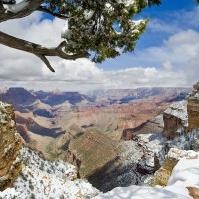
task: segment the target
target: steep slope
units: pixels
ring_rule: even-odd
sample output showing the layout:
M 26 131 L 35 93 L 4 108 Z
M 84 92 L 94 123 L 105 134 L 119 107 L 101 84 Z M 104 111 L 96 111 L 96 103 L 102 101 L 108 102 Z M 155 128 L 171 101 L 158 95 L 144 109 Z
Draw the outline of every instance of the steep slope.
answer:
M 52 198 L 58 198 L 85 199 L 91 198 L 97 195 L 99 191 L 92 187 L 93 186 L 86 181 L 77 178 L 78 174 L 75 166 L 71 165 L 71 164 L 60 161 L 51 162 L 43 159 L 40 154 L 37 153 L 23 145 L 20 137 L 16 130 L 14 118 L 14 112 L 11 105 L 0 103 L 0 159 L 1 163 L 0 168 L 0 198 L 12 199 L 15 198 L 21 199 L 28 198 L 47 199 Z
M 140 165 L 143 172 L 147 167 L 155 170 L 155 160 L 161 167 L 155 173 L 153 177 L 153 172 L 146 174 L 144 180 L 140 180 L 145 184 L 149 185 L 167 186 L 164 188 L 157 188 L 137 186 L 132 186 L 124 188 L 120 187 L 116 188 L 111 191 L 95 198 L 103 199 L 104 198 L 124 198 L 122 197 L 137 199 L 145 198 L 150 199 L 154 198 L 154 196 L 160 198 L 190 198 L 191 195 L 194 199 L 198 199 L 198 189 L 199 183 L 198 179 L 199 169 L 199 153 L 194 151 L 182 151 L 193 149 L 197 151 L 199 150 L 199 122 L 197 122 L 198 116 L 198 111 L 199 97 L 198 99 L 199 89 L 198 84 L 195 84 L 193 93 L 188 97 L 188 101 L 183 101 L 177 102 L 168 107 L 156 122 L 147 121 L 138 127 L 133 129 L 128 129 L 123 132 L 122 140 L 123 139 L 132 144 L 134 141 L 139 147 L 147 149 L 144 154 L 149 153 L 154 158 L 154 162 L 150 159 L 143 160 L 137 164 L 138 167 L 133 169 L 133 171 L 140 171 Z M 160 121 L 164 121 L 164 124 L 161 128 L 161 132 L 157 132 Z M 148 165 L 149 160 L 152 164 Z M 175 150 L 170 148 L 175 147 Z
M 187 105 L 187 101 L 183 101 L 172 104 L 168 109 L 167 108 L 164 112 L 163 116 L 164 124 L 164 128 L 163 135 L 169 139 L 172 139 L 176 137 L 180 130 L 181 129 L 183 129 L 186 133 L 188 130 L 188 122 Z
M 106 164 L 111 160 L 115 158 L 119 152 L 118 145 L 119 144 L 115 141 L 111 140 L 108 136 L 101 133 L 98 133 L 88 132 L 76 137 L 75 139 L 71 140 L 69 147 L 68 152 L 66 152 L 66 160 L 69 160 L 71 156 L 71 151 L 75 155 L 81 160 L 81 164 L 79 172 L 82 177 L 85 177 L 92 173 L 99 168 L 103 167 Z
M 46 158 L 53 159 L 61 158 L 76 165 L 79 169 L 81 176 L 85 176 L 98 187 L 102 190 L 109 190 L 119 185 L 126 186 L 133 184 L 142 184 L 146 173 L 154 173 L 153 152 L 150 152 L 146 158 L 143 154 L 146 145 L 136 140 L 127 142 L 121 139 L 123 129 L 133 129 L 146 122 L 143 128 L 137 129 L 138 134 L 143 133 L 147 134 L 153 132 L 160 133 L 162 130 L 162 126 L 159 121 L 151 119 L 160 114 L 172 101 L 182 99 L 187 91 L 186 89 L 152 88 L 141 88 L 143 89 L 121 90 L 114 90 L 106 94 L 99 97 L 90 97 L 74 92 L 59 92 L 61 91 L 47 92 L 40 91 L 38 92 L 30 91 L 29 93 L 36 96 L 36 100 L 24 105 L 20 103 L 20 111 L 16 112 L 17 128 L 24 139 L 32 147 L 43 152 Z

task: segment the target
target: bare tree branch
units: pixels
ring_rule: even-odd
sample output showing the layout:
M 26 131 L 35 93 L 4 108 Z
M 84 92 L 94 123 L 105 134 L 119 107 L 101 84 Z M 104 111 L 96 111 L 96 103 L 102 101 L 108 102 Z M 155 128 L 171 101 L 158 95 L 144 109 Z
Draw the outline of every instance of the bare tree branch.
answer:
M 12 19 L 20 18 L 25 17 L 31 14 L 40 7 L 40 6 L 44 0 L 25 0 L 17 4 L 11 5 L 9 5 L 8 10 L 4 9 L 0 9 L 0 22 L 6 21 Z M 21 4 L 22 4 L 23 2 L 24 6 L 18 5 Z M 1 4 L 2 2 L 2 0 L 1 0 Z
M 44 7 L 41 6 L 36 10 L 47 13 L 55 17 L 66 20 L 67 18 L 68 20 L 68 16 L 59 14 L 58 13 L 54 13 L 48 9 Z
M 55 71 L 51 65 L 49 61 L 44 55 L 36 54 L 35 55 L 37 56 L 41 59 L 52 72 L 56 72 Z
M 88 55 L 87 53 L 70 55 L 63 51 L 63 47 L 67 44 L 63 42 L 57 47 L 53 48 L 47 48 L 35 43 L 29 42 L 25 40 L 17 38 L 7 34 L 0 31 L 0 44 L 2 44 L 9 47 L 27 52 L 31 53 L 39 57 L 47 66 L 50 70 L 54 72 L 54 70 L 47 59 L 46 56 L 55 56 L 68 60 L 74 60 L 80 58 L 87 57 Z

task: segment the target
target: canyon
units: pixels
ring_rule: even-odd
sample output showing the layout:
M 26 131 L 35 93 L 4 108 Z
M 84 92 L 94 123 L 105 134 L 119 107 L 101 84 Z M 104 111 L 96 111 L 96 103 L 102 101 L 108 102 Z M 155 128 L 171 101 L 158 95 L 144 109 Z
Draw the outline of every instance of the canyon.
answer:
M 23 88 L 10 88 L 1 93 L 0 98 L 5 102 L 12 103 L 15 109 L 15 113 L 17 125 L 17 129 L 20 134 L 29 145 L 31 147 L 42 152 L 47 159 L 59 159 L 67 160 L 76 165 L 80 168 L 80 175 L 83 177 L 88 177 L 94 173 L 99 168 L 104 166 L 116 158 L 126 143 L 121 143 L 122 130 L 136 127 L 153 118 L 158 115 L 173 101 L 184 99 L 190 89 L 184 88 L 142 88 L 136 89 L 97 91 L 87 94 L 82 94 L 75 92 L 61 92 L 57 90 L 52 92 L 36 91 L 29 91 Z M 95 157 L 100 157 L 94 165 Z M 107 156 L 103 155 L 106 150 Z M 92 147 L 97 149 L 99 150 L 92 150 Z M 80 151 L 79 145 L 82 146 Z
M 198 181 L 197 174 L 198 170 L 199 130 L 199 125 L 195 117 L 198 113 L 197 108 L 193 110 L 193 103 L 192 99 L 194 98 L 194 107 L 198 103 L 197 98 L 199 91 L 194 85 L 194 90 L 190 93 L 186 99 L 175 102 L 162 101 L 163 98 L 156 96 L 146 100 L 136 101 L 132 104 L 124 104 L 124 109 L 118 110 L 119 114 L 128 106 L 139 106 L 142 115 L 145 110 L 149 114 L 148 119 L 126 129 L 118 127 L 119 136 L 111 133 L 113 129 L 105 127 L 105 131 L 100 132 L 100 125 L 96 129 L 97 123 L 85 124 L 81 128 L 85 130 L 77 133 L 77 130 L 80 126 L 71 129 L 70 134 L 67 130 L 63 131 L 62 127 L 59 122 L 55 120 L 57 112 L 51 110 L 54 108 L 59 110 L 60 106 L 53 107 L 45 105 L 45 109 L 49 111 L 54 116 L 44 113 L 45 116 L 39 116 L 34 113 L 35 107 L 44 107 L 44 105 L 36 99 L 36 101 L 24 107 L 17 105 L 18 110 L 14 111 L 11 105 L 4 103 L 0 103 L 0 132 L 2 138 L 0 142 L 0 160 L 4 163 L 0 169 L 0 198 L 48 198 L 52 197 L 63 198 L 119 198 L 123 197 L 132 198 L 141 198 L 145 196 L 151 199 L 155 193 L 161 199 L 169 196 L 171 198 L 197 198 L 198 188 Z M 41 140 L 35 140 L 34 146 L 31 142 L 31 132 L 45 138 L 50 136 L 52 140 L 51 144 L 57 154 L 44 153 L 38 146 Z M 17 128 L 22 131 L 21 135 L 17 133 Z M 102 108 L 112 109 L 113 105 L 110 106 Z M 71 162 L 77 166 L 75 167 L 67 162 Z M 68 103 L 63 106 L 68 109 Z M 122 105 L 114 104 L 117 108 Z M 150 104 L 150 108 L 146 108 L 147 106 L 143 106 Z M 46 118 L 48 118 L 48 124 L 46 124 Z M 154 111 L 155 106 L 158 110 Z M 47 130 L 45 134 L 41 133 Z M 79 178 L 87 178 L 88 180 Z
M 132 184 L 140 185 L 148 176 L 152 175 L 159 167 L 159 163 L 154 160 L 154 151 L 149 149 L 147 145 L 152 145 L 158 142 L 159 147 L 166 148 L 162 146 L 163 139 L 160 135 L 164 129 L 164 116 L 163 111 L 167 108 L 174 102 L 183 100 L 192 89 L 186 88 L 145 88 L 122 90 L 97 91 L 87 94 L 82 94 L 75 92 L 61 92 L 57 90 L 52 92 L 36 91 L 29 91 L 23 88 L 10 88 L 0 94 L 1 99 L 5 102 L 12 103 L 15 109 L 16 127 L 27 146 L 42 154 L 47 160 L 55 160 L 59 159 L 71 163 L 77 167 L 79 177 L 88 179 L 92 184 L 100 190 L 105 192 L 119 186 L 128 186 Z M 140 135 L 145 137 L 140 139 Z M 27 100 L 24 101 L 24 95 Z M 148 141 L 143 142 L 144 139 Z

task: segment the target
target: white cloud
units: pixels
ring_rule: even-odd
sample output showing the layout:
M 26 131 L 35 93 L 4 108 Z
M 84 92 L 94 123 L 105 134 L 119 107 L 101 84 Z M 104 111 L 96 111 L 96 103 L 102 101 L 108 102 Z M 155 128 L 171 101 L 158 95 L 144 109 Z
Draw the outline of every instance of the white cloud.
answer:
M 159 47 L 152 47 L 136 53 L 135 58 L 137 62 L 144 63 L 141 67 L 137 67 L 132 63 L 131 67 L 126 68 L 119 70 L 106 71 L 99 68 L 93 63 L 87 59 L 79 59 L 75 61 L 69 61 L 56 58 L 49 58 L 57 73 L 51 73 L 41 61 L 36 57 L 30 54 L 1 46 L 0 63 L 0 77 L 1 85 L 14 86 L 24 86 L 36 89 L 51 89 L 58 88 L 64 90 L 82 90 L 106 88 L 132 88 L 146 86 L 190 86 L 194 81 L 198 80 L 199 67 L 198 66 L 199 60 L 198 56 L 199 50 L 199 33 L 192 30 L 185 30 L 174 34 Z M 64 25 L 64 21 L 56 19 L 52 21 L 47 19 L 41 21 L 41 15 L 37 13 L 25 19 L 21 20 L 13 20 L 0 25 L 1 30 L 13 35 L 47 46 L 57 46 L 61 40 L 61 31 Z
M 163 63 L 163 68 L 168 71 L 171 71 L 173 68 L 173 66 L 171 62 L 169 61 L 167 61 Z

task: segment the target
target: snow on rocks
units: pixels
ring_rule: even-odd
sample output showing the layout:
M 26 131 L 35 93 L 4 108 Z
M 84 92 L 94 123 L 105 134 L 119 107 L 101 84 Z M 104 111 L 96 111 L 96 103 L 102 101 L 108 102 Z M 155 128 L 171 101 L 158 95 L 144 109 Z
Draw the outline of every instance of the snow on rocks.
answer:
M 167 190 L 171 190 L 176 193 L 180 193 L 186 196 L 188 195 L 188 192 L 187 187 L 192 187 L 199 188 L 199 158 L 193 159 L 188 159 L 184 158 L 180 160 L 179 160 L 178 164 L 175 166 L 172 172 L 172 174 L 169 180 L 168 185 L 165 189 Z
M 134 186 L 124 187 L 118 187 L 109 192 L 105 193 L 94 198 L 97 199 L 119 199 L 123 198 L 130 199 L 155 199 L 153 198 L 162 199 L 167 199 L 165 198 L 174 199 L 191 199 L 188 197 L 184 196 L 180 194 L 177 194 L 171 191 L 166 190 L 159 188 L 146 187 L 142 186 L 138 186 L 132 185 Z
M 183 101 L 182 101 L 174 103 L 168 108 L 164 111 L 164 114 L 172 115 L 173 116 L 180 119 L 182 121 L 184 126 L 188 126 L 188 121 L 187 106 L 187 101 L 185 100 Z
M 50 161 L 44 160 L 35 152 L 25 147 L 21 151 L 21 155 L 17 158 L 23 162 L 23 166 L 21 174 L 19 175 L 14 184 L 14 188 L 9 188 L 0 193 L 0 198 L 10 199 L 15 197 L 20 199 L 25 198 L 35 198 L 39 199 L 58 198 L 65 198 L 76 199 L 91 198 L 97 195 L 100 192 L 85 180 L 77 179 L 77 172 L 76 167 L 72 165 L 61 161 L 56 161 L 52 162 Z
M 196 152 L 192 150 L 182 150 L 175 148 L 171 148 L 168 153 L 167 156 L 167 158 L 172 159 L 179 160 L 183 158 L 190 159 L 197 159 L 198 157 L 198 152 Z
M 171 175 L 169 179 L 168 185 L 164 188 L 157 187 L 135 186 L 135 185 L 127 187 L 118 187 L 107 193 L 96 196 L 95 199 L 110 199 L 108 198 L 115 199 L 125 198 L 132 199 L 154 199 L 154 196 L 159 199 L 171 198 L 174 199 L 190 199 L 193 197 L 190 197 L 187 187 L 192 187 L 199 188 L 199 162 L 198 153 L 193 151 L 185 151 L 174 149 L 172 149 L 169 154 L 174 154 L 179 153 L 181 158 L 177 164 L 174 168 Z
M 36 169 L 34 168 L 39 168 L 39 170 L 46 172 L 46 173 L 55 175 L 58 178 L 64 178 L 70 180 L 76 179 L 77 177 L 77 172 L 76 167 L 68 163 L 64 163 L 63 161 L 48 161 L 41 158 L 37 153 L 32 150 L 28 148 L 24 147 L 21 151 L 20 158 L 23 162 L 26 167 L 28 167 L 32 170 Z
M 8 12 L 17 13 L 21 11 L 27 7 L 28 7 L 29 3 L 28 1 L 17 1 L 16 4 L 12 5 L 14 4 L 9 5 L 8 3 L 7 5 L 5 4 L 3 5 L 6 10 L 6 12 Z

